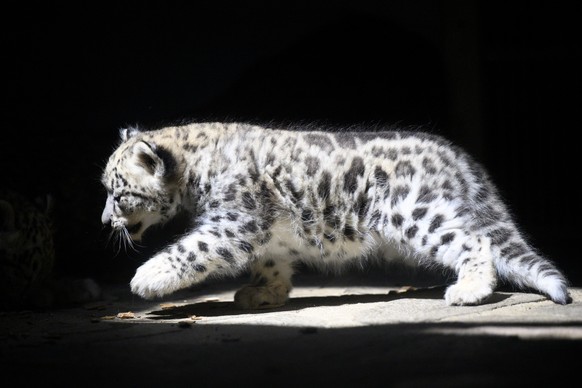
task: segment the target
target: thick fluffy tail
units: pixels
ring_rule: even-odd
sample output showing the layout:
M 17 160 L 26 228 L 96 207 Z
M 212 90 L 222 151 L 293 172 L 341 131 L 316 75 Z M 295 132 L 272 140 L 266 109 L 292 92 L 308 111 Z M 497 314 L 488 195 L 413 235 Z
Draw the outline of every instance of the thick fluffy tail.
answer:
M 527 244 L 521 236 L 514 232 L 511 237 L 505 241 L 496 241 L 495 236 L 492 237 L 492 249 L 499 278 L 508 283 L 524 289 L 533 289 L 545 295 L 554 302 L 560 304 L 569 304 L 572 300 L 568 291 L 568 282 L 562 273 L 551 260 L 543 257 Z

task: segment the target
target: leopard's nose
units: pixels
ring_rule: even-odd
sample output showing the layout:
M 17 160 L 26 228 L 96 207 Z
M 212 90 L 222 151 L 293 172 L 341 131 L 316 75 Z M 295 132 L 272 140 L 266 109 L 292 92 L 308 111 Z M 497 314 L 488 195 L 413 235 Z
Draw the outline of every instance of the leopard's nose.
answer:
M 110 224 L 111 220 L 112 214 L 106 207 L 102 213 L 101 220 L 104 226 Z
M 102 213 L 101 220 L 104 225 L 108 225 L 111 221 L 111 219 L 113 215 L 113 200 L 111 196 L 108 196 L 104 209 Z

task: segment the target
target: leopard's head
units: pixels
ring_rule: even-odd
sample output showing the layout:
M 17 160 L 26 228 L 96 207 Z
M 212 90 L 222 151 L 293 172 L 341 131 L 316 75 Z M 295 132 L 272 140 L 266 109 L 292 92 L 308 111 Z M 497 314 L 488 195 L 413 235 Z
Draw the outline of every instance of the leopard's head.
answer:
M 102 223 L 112 227 L 112 235 L 117 236 L 121 245 L 126 244 L 133 248 L 133 242 L 141 240 L 143 234 L 150 226 L 163 223 L 175 215 L 180 207 L 180 198 L 178 186 L 179 178 L 176 159 L 169 150 L 144 138 L 143 134 L 136 129 L 123 129 L 121 133 L 122 142 L 110 157 L 102 176 L 102 182 L 107 192 L 107 199 L 102 215 Z

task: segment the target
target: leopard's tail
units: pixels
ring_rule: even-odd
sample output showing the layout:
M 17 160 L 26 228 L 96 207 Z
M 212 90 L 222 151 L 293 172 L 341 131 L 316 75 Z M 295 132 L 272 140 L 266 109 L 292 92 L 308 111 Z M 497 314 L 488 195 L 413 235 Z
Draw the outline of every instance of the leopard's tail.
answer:
M 554 302 L 562 305 L 570 303 L 572 299 L 568 291 L 568 282 L 566 278 L 554 263 L 536 252 L 515 229 L 513 230 L 505 230 L 503 234 L 492 235 L 491 247 L 498 275 L 501 281 L 523 289 L 531 289 L 545 295 Z

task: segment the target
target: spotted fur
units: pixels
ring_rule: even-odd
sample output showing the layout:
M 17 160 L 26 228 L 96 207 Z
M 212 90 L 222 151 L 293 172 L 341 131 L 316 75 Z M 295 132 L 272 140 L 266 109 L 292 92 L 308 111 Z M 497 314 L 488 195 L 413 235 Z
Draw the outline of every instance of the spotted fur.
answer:
M 235 302 L 242 308 L 272 307 L 285 303 L 292 285 L 291 278 L 295 262 L 304 262 L 316 267 L 336 269 L 355 261 L 376 257 L 389 259 L 387 252 L 398 251 L 412 262 L 430 267 L 436 264 L 453 270 L 458 280 L 446 290 L 445 301 L 452 305 L 469 305 L 482 303 L 494 292 L 499 278 L 519 287 L 536 290 L 562 305 L 570 301 L 566 279 L 551 261 L 539 255 L 526 241 L 513 221 L 486 172 L 464 152 L 438 136 L 416 131 L 353 131 L 281 130 L 243 124 L 197 123 L 142 132 L 134 128 L 122 130 L 122 141 L 109 160 L 101 178 L 108 194 L 102 220 L 131 241 L 140 239 L 149 226 L 163 223 L 181 212 L 189 212 L 192 222 L 189 232 L 153 256 L 138 269 L 130 284 L 133 292 L 145 298 L 160 297 L 202 281 L 210 275 L 236 275 L 250 267 L 252 274 L 251 283 L 235 293 Z

